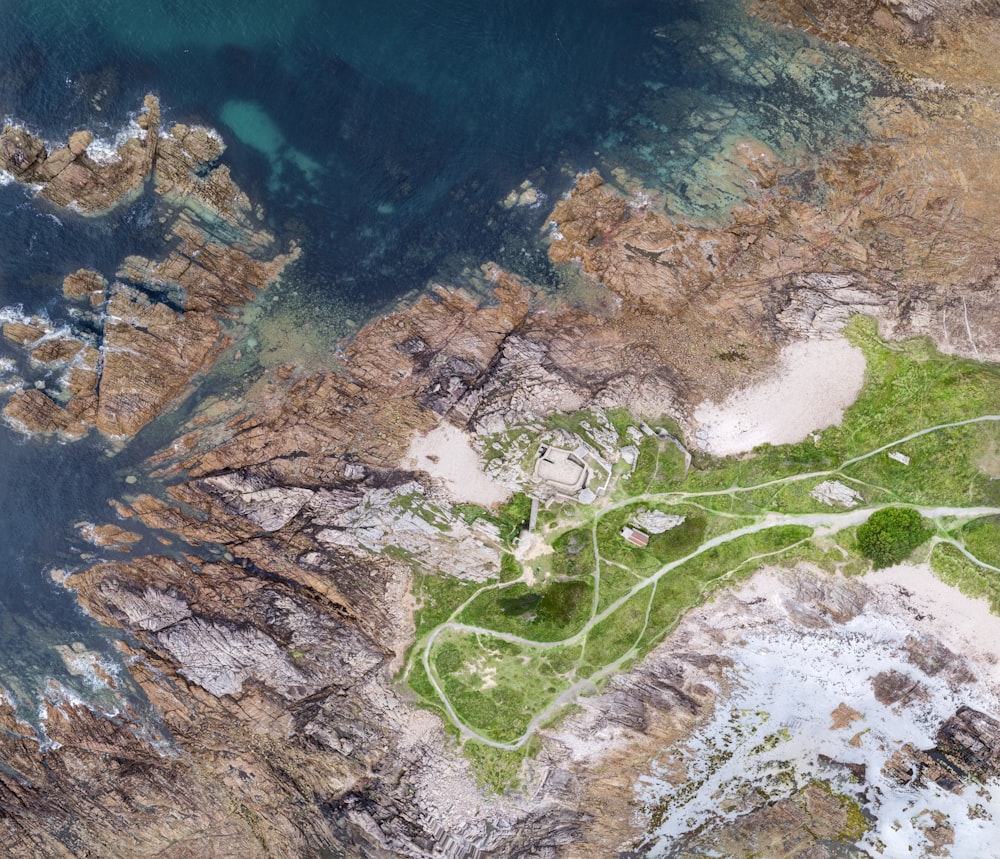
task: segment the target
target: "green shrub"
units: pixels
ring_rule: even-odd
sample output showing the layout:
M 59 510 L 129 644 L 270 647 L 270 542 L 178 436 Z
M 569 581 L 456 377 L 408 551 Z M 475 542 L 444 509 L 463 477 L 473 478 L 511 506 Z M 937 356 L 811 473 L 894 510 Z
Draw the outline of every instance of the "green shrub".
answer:
M 895 507 L 887 507 L 873 513 L 865 523 L 858 527 L 856 536 L 860 551 L 872 561 L 875 569 L 883 568 L 900 562 L 930 537 L 930 533 L 924 526 L 919 512 L 911 508 Z

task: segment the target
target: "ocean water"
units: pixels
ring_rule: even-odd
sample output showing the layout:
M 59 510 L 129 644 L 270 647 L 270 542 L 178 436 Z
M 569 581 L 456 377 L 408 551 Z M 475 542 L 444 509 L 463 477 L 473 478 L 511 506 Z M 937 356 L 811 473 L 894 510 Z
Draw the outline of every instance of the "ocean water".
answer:
M 570 188 L 576 171 L 597 167 L 627 184 L 641 181 L 662 206 L 688 217 L 717 218 L 738 199 L 713 170 L 712 156 L 736 136 L 756 136 L 790 161 L 810 157 L 862 132 L 866 98 L 887 85 L 849 53 L 748 18 L 735 0 L 501 0 L 368 0 L 291 0 L 280 4 L 247 0 L 31 0 L 8 0 L 0 40 L 0 110 L 56 142 L 82 126 L 111 141 L 150 91 L 161 97 L 165 119 L 215 126 L 228 142 L 225 158 L 239 184 L 265 209 L 267 224 L 281 240 L 298 239 L 305 253 L 290 275 L 287 294 L 336 334 L 346 307 L 359 320 L 397 297 L 492 258 L 545 287 L 558 288 L 561 274 L 548 264 L 542 234 L 552 201 Z M 123 450 L 111 450 L 99 437 L 74 445 L 22 438 L 0 426 L 0 681 L 29 701 L 51 676 L 83 696 L 92 692 L 83 679 L 67 674 L 53 645 L 75 641 L 110 653 L 103 634 L 48 577 L 51 569 L 83 564 L 74 522 L 108 519 L 108 500 L 126 493 L 125 477 L 138 476 L 137 489 L 159 490 L 146 476 L 141 461 L 169 437 L 176 415 L 154 424 Z M 61 277 L 83 265 L 111 276 L 125 253 L 157 254 L 161 242 L 155 202 L 147 196 L 105 218 L 85 219 L 35 200 L 29 189 L 0 184 L 0 304 L 78 327 L 60 300 Z M 505 209 L 498 202 L 528 178 L 540 192 L 538 205 Z

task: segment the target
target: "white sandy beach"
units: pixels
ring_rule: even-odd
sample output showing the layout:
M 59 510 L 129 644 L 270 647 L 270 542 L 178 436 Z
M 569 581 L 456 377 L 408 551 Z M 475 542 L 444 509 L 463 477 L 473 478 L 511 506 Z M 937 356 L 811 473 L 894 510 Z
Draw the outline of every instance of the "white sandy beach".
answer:
M 706 401 L 696 409 L 694 417 L 699 427 L 695 442 L 704 450 L 719 455 L 731 455 L 746 452 L 763 443 L 782 444 L 803 441 L 811 432 L 839 423 L 845 410 L 858 396 L 864 379 L 865 363 L 863 352 L 843 338 L 802 341 L 790 344 L 782 352 L 778 365 L 769 376 L 736 393 L 722 404 Z
M 908 611 L 912 616 L 914 626 L 922 632 L 932 634 L 951 650 L 967 657 L 975 663 L 979 679 L 991 686 L 1000 701 L 1000 617 L 991 613 L 987 599 L 967 597 L 958 590 L 942 581 L 935 575 L 928 564 L 903 564 L 868 573 L 864 580 L 866 584 L 880 592 L 884 598 L 899 603 L 901 611 Z

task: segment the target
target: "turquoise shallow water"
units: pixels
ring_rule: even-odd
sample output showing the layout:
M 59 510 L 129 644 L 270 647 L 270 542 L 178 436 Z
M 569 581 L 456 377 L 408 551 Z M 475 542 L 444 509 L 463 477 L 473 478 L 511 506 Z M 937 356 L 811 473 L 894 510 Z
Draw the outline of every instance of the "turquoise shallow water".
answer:
M 268 224 L 282 240 L 298 239 L 306 252 L 294 272 L 295 294 L 318 317 L 343 301 L 363 314 L 462 266 L 494 259 L 546 286 L 558 284 L 538 237 L 552 200 L 570 187 L 574 170 L 621 168 L 666 195 L 674 209 L 698 216 L 715 215 L 733 202 L 699 167 L 726 135 L 752 134 L 780 150 L 818 151 L 859 130 L 857 115 L 876 83 L 848 53 L 813 47 L 806 37 L 748 20 L 731 0 L 495 0 L 374 0 L 370 2 L 206 0 L 38 0 L 4 4 L 5 22 L 0 38 L 0 114 L 19 118 L 54 141 L 83 126 L 111 140 L 148 90 L 160 95 L 167 121 L 200 122 L 220 129 L 229 144 L 225 157 L 241 187 L 265 207 Z M 24 440 L 0 427 L 0 679 L 29 699 L 49 675 L 86 694 L 86 681 L 67 676 L 50 645 L 77 640 L 106 650 L 101 633 L 46 576 L 48 568 L 80 563 L 73 522 L 107 518 L 107 500 L 125 491 L 124 479 L 169 435 L 172 418 L 152 427 L 112 458 L 98 439 L 74 445 Z M 126 253 L 156 254 L 161 243 L 154 201 L 146 198 L 103 219 L 82 219 L 37 202 L 25 188 L 0 185 L 0 306 L 16 305 L 72 324 L 58 296 L 62 276 L 84 264 L 111 276 Z M 543 195 L 536 208 L 504 210 L 497 202 L 529 176 Z

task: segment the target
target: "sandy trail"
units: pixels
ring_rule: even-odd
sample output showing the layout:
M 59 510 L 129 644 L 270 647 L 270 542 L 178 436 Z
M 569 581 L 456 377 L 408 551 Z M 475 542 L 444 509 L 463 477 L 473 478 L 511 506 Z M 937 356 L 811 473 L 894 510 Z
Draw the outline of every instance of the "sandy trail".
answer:
M 840 422 L 844 411 L 857 397 L 863 384 L 865 365 L 863 352 L 843 338 L 801 341 L 789 345 L 782 352 L 778 365 L 770 376 L 736 393 L 721 405 L 707 400 L 696 409 L 694 417 L 699 427 L 695 443 L 704 450 L 719 455 L 731 455 L 746 452 L 763 443 L 784 444 L 802 441 L 812 432 Z

